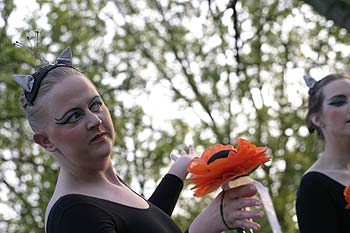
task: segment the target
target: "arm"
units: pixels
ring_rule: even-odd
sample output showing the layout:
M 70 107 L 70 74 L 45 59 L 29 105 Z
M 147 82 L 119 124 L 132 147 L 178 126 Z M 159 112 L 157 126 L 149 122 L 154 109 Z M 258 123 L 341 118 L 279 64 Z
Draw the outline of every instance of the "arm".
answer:
M 338 225 L 336 210 L 331 198 L 330 193 L 325 187 L 327 184 L 321 180 L 319 176 L 314 176 L 310 174 L 306 174 L 303 178 L 297 193 L 296 207 L 296 211 L 298 220 L 299 229 L 301 233 L 326 232 L 339 232 Z
M 157 187 L 155 191 L 149 199 L 149 201 L 161 209 L 165 212 L 170 216 L 171 216 L 176 204 L 183 186 L 183 181 L 186 177 L 187 173 L 187 167 L 189 163 L 192 159 L 195 154 L 194 150 L 192 146 L 190 146 L 190 153 L 186 154 L 183 150 L 179 156 L 172 154 L 169 156 L 175 161 L 170 168 L 168 172 Z
M 150 202 L 158 207 L 168 214 L 170 217 L 172 213 L 176 204 L 181 191 L 183 187 L 183 181 L 175 175 L 167 174 L 162 180 L 152 195 L 149 199 Z

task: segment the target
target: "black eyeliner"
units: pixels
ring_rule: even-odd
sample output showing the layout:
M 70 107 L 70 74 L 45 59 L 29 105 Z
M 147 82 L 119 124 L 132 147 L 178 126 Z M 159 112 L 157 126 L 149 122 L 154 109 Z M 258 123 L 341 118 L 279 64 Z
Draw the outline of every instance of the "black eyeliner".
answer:
M 83 111 L 79 108 L 75 108 L 71 109 L 67 112 L 59 119 L 54 119 L 56 120 L 56 124 L 66 124 L 72 116 L 78 112 L 82 114 L 83 114 Z M 88 105 L 89 109 L 91 109 L 96 102 L 101 102 L 99 103 L 103 104 L 102 98 L 100 96 L 96 96 L 92 98 L 92 99 Z
M 54 119 L 56 120 L 56 124 L 63 124 L 67 123 L 67 122 L 71 116 L 77 112 L 77 111 L 80 112 L 81 112 L 81 109 L 79 108 L 74 108 L 72 109 L 67 112 L 59 119 Z
M 340 106 L 342 105 L 349 102 L 348 101 L 348 100 L 346 96 L 342 95 L 338 95 L 333 97 L 328 101 L 329 106 L 330 105 Z
M 92 106 L 94 104 L 98 101 L 102 103 L 103 103 L 102 98 L 100 96 L 97 96 L 93 97 L 93 98 L 90 102 L 88 106 L 89 108 L 89 110 Z

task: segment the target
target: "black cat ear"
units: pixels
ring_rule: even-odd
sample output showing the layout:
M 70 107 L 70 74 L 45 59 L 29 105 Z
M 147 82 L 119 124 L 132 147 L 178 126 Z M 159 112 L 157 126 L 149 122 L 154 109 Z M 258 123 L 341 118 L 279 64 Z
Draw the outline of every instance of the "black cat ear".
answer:
M 33 88 L 34 83 L 34 79 L 33 76 L 29 75 L 14 74 L 13 77 L 14 80 L 27 92 L 31 92 Z
M 303 77 L 306 84 L 309 88 L 310 89 L 312 89 L 315 85 L 317 82 L 315 79 L 308 75 L 304 75 Z
M 61 64 L 72 65 L 72 54 L 71 49 L 72 48 L 68 47 L 66 48 L 65 48 L 61 54 L 57 57 L 56 62 L 57 64 Z

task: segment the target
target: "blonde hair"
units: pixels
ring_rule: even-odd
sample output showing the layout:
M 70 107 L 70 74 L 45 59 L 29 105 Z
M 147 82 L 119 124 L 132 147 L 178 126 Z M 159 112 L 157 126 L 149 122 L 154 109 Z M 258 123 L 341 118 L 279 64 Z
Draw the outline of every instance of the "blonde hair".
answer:
M 38 132 L 42 131 L 45 127 L 45 117 L 47 116 L 47 112 L 45 106 L 46 102 L 45 101 L 45 97 L 49 91 L 53 88 L 53 86 L 61 81 L 66 77 L 79 75 L 85 77 L 85 75 L 77 70 L 71 67 L 57 67 L 48 72 L 41 82 L 39 90 L 35 100 L 31 106 L 25 97 L 24 92 L 22 94 L 20 98 L 24 113 L 33 131 L 34 132 Z

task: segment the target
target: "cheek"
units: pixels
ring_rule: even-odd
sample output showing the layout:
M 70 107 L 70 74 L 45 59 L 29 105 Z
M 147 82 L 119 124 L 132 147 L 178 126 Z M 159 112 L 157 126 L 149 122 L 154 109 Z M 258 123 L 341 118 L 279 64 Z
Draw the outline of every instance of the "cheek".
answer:
M 111 118 L 109 118 L 108 123 L 108 127 L 112 137 L 112 138 L 114 142 L 115 137 L 115 133 L 113 123 Z
M 78 142 L 80 137 L 82 137 L 81 130 L 78 129 L 80 128 L 74 127 L 76 128 L 67 129 L 67 128 L 60 130 L 56 130 L 54 133 L 52 138 L 54 143 L 58 146 L 58 147 L 67 145 L 67 144 L 71 146 L 72 144 L 72 142 Z
M 114 138 L 114 128 L 112 119 L 110 114 L 108 110 L 106 109 L 105 109 L 103 122 L 104 122 L 105 127 L 108 128 L 108 129 L 111 133 L 113 136 Z
M 343 111 L 339 108 L 335 109 L 337 108 L 327 108 L 329 109 L 325 109 L 324 113 L 324 117 L 329 120 L 329 119 L 332 120 L 339 119 L 344 117 L 344 115 Z

